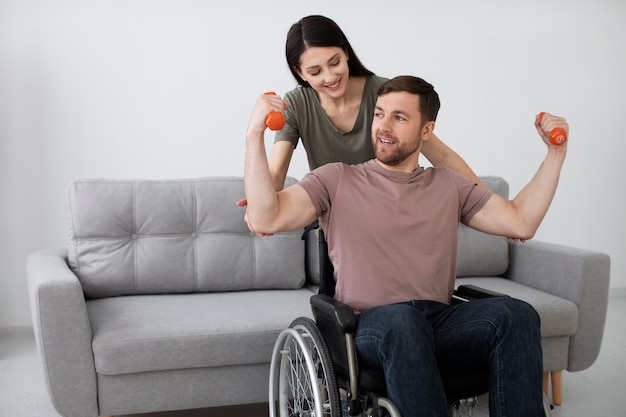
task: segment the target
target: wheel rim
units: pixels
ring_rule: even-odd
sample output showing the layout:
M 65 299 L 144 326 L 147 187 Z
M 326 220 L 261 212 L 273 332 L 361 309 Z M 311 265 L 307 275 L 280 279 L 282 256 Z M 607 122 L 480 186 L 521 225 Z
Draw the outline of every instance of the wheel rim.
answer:
M 277 341 L 278 348 L 275 348 L 274 360 L 277 366 L 272 363 L 272 373 L 277 396 L 279 417 L 293 416 L 306 417 L 337 417 L 341 415 L 340 400 L 331 359 L 323 340 L 314 322 L 307 318 L 298 318 L 292 324 L 289 329 L 285 329 Z

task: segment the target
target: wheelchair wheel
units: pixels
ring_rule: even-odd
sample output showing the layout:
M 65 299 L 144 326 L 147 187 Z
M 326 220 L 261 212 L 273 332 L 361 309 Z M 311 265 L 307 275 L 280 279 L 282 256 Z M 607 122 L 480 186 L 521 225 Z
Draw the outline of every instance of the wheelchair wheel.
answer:
M 488 394 L 485 395 L 461 400 L 452 405 L 450 415 L 454 417 L 470 417 L 489 416 L 488 401 Z M 544 393 L 543 400 L 543 413 L 544 417 L 551 417 L 552 413 L 551 411 L 553 407 L 549 402 L 547 397 Z
M 451 416 L 458 417 L 489 417 L 488 398 L 485 394 L 485 396 L 472 397 L 460 400 L 455 403 L 451 406 Z
M 289 417 L 341 417 L 341 405 L 339 393 L 329 352 L 314 321 L 305 317 L 300 317 L 293 321 L 289 328 L 283 331 L 276 342 L 270 370 L 270 416 Z

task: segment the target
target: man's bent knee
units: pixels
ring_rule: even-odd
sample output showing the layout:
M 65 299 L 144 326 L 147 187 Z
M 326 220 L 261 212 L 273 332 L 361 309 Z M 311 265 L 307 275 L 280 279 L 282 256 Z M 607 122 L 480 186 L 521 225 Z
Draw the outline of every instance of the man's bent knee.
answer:
M 524 301 L 510 297 L 506 297 L 506 307 L 510 317 L 513 322 L 519 325 L 525 325 L 538 328 L 540 327 L 540 319 L 536 310 L 528 303 Z

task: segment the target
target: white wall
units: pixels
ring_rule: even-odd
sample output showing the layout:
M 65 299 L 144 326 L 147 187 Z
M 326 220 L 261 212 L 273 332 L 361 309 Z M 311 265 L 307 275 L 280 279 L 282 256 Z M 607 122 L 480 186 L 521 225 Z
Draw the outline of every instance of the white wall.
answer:
M 571 127 L 568 157 L 555 201 L 536 239 L 608 252 L 612 257 L 612 288 L 626 287 L 625 239 L 626 235 L 626 180 L 623 171 L 624 111 L 626 107 L 626 2 L 621 0 L 573 1 L 415 1 L 352 1 L 320 0 L 308 3 L 287 0 L 214 2 L 202 1 L 86 1 L 0 0 L 0 326 L 29 326 L 30 320 L 23 261 L 28 253 L 45 247 L 64 247 L 66 240 L 65 188 L 73 179 L 89 177 L 126 178 L 179 178 L 215 175 L 242 175 L 245 131 L 249 112 L 258 94 L 271 89 L 281 94 L 295 86 L 284 61 L 284 39 L 290 25 L 304 15 L 319 13 L 335 19 L 345 31 L 363 62 L 379 75 L 415 74 L 435 84 L 443 103 L 437 128 L 438 135 L 465 158 L 478 174 L 497 174 L 509 179 L 514 194 L 531 178 L 546 152 L 533 128 L 533 116 L 541 110 L 567 116 Z M 308 169 L 301 149 L 292 164 L 291 174 L 300 178 Z

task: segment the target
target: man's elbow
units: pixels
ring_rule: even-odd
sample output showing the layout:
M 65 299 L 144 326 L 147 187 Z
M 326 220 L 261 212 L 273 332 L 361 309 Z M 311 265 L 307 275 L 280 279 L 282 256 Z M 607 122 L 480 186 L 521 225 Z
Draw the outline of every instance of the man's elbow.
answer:
M 249 213 L 248 218 L 248 224 L 251 230 L 253 230 L 256 234 L 263 235 L 271 235 L 277 232 L 275 229 L 273 222 L 269 221 L 263 217 L 255 216 L 251 213 Z
M 516 239 L 518 239 L 524 241 L 534 238 L 535 234 L 533 233 L 524 233 L 517 236 L 516 235 Z
M 511 237 L 522 240 L 528 240 L 533 239 L 538 229 L 538 226 L 527 224 L 521 224 L 515 232 Z

